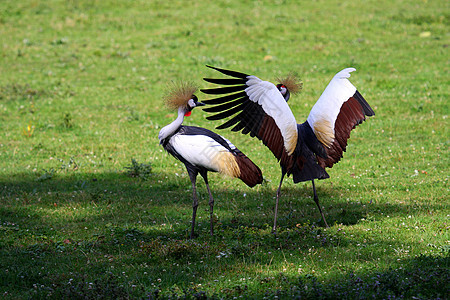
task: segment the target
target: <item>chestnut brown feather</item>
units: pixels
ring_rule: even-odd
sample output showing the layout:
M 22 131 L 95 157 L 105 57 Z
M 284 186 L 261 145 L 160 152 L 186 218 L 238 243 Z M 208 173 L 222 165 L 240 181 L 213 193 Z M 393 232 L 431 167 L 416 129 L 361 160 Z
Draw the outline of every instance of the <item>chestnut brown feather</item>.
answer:
M 343 152 L 346 152 L 347 140 L 349 139 L 351 130 L 364 121 L 365 118 L 364 108 L 355 97 L 350 97 L 342 106 L 335 123 L 335 138 L 333 142 L 330 147 L 326 149 L 328 158 L 326 159 L 319 157 L 317 157 L 319 165 L 323 168 L 328 167 L 330 168 L 336 163 L 343 157 Z

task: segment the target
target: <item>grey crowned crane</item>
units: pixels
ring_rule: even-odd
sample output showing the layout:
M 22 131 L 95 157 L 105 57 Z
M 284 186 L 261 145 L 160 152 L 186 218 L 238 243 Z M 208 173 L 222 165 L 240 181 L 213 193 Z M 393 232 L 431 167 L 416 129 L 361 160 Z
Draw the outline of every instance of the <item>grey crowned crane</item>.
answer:
M 199 173 L 204 179 L 209 195 L 210 215 L 210 233 L 213 234 L 213 210 L 214 200 L 209 187 L 207 175 L 207 171 L 218 172 L 233 177 L 240 178 L 248 187 L 252 187 L 263 182 L 261 170 L 228 140 L 221 136 L 209 130 L 198 127 L 182 125 L 185 116 L 190 116 L 193 108 L 203 105 L 194 94 L 196 87 L 189 83 L 182 83 L 177 87 L 175 86 L 169 93 L 165 99 L 168 107 L 173 109 L 177 109 L 178 113 L 176 120 L 161 129 L 158 136 L 161 144 L 165 150 L 185 165 L 192 184 L 193 194 L 193 211 L 190 238 L 194 238 L 194 232 L 196 213 L 198 205 L 198 200 L 196 192 L 196 179 Z
M 226 86 L 217 88 L 201 89 L 204 94 L 223 95 L 214 99 L 203 101 L 206 105 L 215 105 L 203 109 L 208 112 L 219 113 L 206 118 L 210 120 L 218 120 L 230 118 L 216 129 L 224 129 L 233 126 L 232 131 L 239 131 L 259 139 L 269 148 L 280 163 L 282 174 L 277 192 L 273 230 L 276 230 L 278 204 L 283 180 L 285 175 L 293 175 L 294 183 L 306 181 L 312 181 L 314 200 L 321 214 L 324 223 L 328 227 L 325 217 L 320 206 L 314 182 L 315 179 L 325 179 L 330 177 L 324 168 L 330 168 L 341 159 L 346 147 L 351 130 L 364 121 L 366 116 L 373 116 L 374 112 L 366 101 L 348 79 L 355 68 L 346 68 L 335 75 L 311 110 L 308 117 L 304 123 L 298 124 L 287 103 L 290 96 L 289 85 L 281 83 L 276 86 L 269 82 L 263 81 L 255 76 L 233 71 L 207 66 L 231 77 L 222 79 L 203 78 L 208 82 Z

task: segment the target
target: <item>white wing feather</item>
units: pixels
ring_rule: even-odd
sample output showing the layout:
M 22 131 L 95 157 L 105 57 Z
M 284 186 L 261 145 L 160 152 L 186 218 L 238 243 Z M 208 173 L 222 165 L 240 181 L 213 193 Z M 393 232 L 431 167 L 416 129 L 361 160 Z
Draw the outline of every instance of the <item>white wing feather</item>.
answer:
M 331 145 L 334 140 L 335 134 L 334 127 L 335 129 L 335 122 L 340 111 L 342 104 L 355 94 L 357 88 L 348 80 L 351 72 L 356 71 L 354 68 L 346 68 L 336 74 L 325 89 L 320 97 L 311 110 L 307 120 L 309 124 L 320 141 L 328 147 Z
M 297 142 L 298 135 L 297 128 L 297 123 L 295 118 L 285 100 L 275 85 L 267 81 L 263 81 L 255 76 L 248 76 L 248 81 L 245 83 L 249 86 L 245 90 L 250 100 L 261 105 L 266 114 L 272 117 L 280 131 L 284 141 L 284 145 L 287 152 L 290 156 L 294 152 Z
M 207 135 L 190 135 L 176 134 L 171 138 L 169 142 L 178 154 L 179 154 L 186 160 L 193 165 L 199 167 L 203 167 L 211 171 L 219 172 L 232 177 L 240 177 L 240 169 L 233 154 L 226 148 Z M 225 139 L 231 149 L 237 149 L 229 140 Z
M 178 153 L 185 159 L 192 164 L 196 166 L 204 167 L 210 170 L 218 172 L 219 170 L 215 164 L 214 166 L 214 159 L 219 152 L 228 151 L 227 149 L 218 143 L 213 139 L 207 136 L 203 135 L 175 135 L 171 138 L 170 142 L 177 153 Z

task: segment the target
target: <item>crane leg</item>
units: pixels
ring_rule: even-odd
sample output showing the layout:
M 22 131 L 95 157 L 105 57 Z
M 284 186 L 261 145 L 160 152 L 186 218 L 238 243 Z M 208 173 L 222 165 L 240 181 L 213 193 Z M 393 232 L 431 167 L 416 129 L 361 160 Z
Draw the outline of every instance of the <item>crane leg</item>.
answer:
M 283 171 L 281 178 L 278 189 L 277 190 L 276 200 L 274 216 L 274 223 L 272 231 L 272 233 L 275 233 L 276 231 L 277 216 L 278 210 L 278 205 L 281 192 L 281 188 L 282 184 L 285 174 Z
M 196 192 L 196 180 L 195 176 L 194 178 L 191 177 L 192 186 L 193 192 L 193 206 L 192 204 L 193 209 L 191 229 L 190 237 L 191 239 L 194 238 L 194 232 L 196 215 L 198 204 L 198 200 Z
M 210 234 L 213 235 L 213 212 L 214 200 L 211 192 L 209 186 L 209 184 L 205 181 L 206 182 L 206 186 L 209 194 L 209 198 L 210 212 Z
M 318 207 L 321 214 L 323 220 L 327 228 L 329 227 L 326 221 L 325 217 L 321 208 L 319 204 L 319 201 L 316 191 L 314 180 L 312 180 L 312 183 L 314 195 L 314 200 L 317 206 Z
M 210 234 L 213 235 L 213 212 L 214 200 L 208 183 L 207 172 L 208 171 L 202 170 L 201 169 L 200 174 L 203 178 L 209 194 L 209 198 L 210 214 Z

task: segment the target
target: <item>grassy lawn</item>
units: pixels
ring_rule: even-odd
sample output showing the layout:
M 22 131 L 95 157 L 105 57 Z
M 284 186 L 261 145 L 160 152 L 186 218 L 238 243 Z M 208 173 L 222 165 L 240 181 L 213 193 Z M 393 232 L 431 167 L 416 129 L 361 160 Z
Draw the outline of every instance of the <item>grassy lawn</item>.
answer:
M 351 299 L 446 298 L 449 292 L 449 87 L 449 2 L 441 0 L 294 1 L 290 0 L 268 1 L 148 1 L 22 0 L 0 1 L 0 295 L 10 299 L 69 298 L 265 298 Z M 191 79 L 201 87 L 209 87 L 201 78 L 218 75 L 205 64 L 241 71 L 274 82 L 275 78 L 294 70 L 304 82 L 303 91 L 288 102 L 300 124 L 334 74 L 345 67 L 356 67 L 351 80 L 377 113 L 353 131 L 344 159 L 328 171 L 331 177 L 315 184 L 330 228 L 324 228 L 312 196 L 311 182 L 294 185 L 291 178 L 285 179 L 279 209 L 278 234 L 271 234 L 275 195 L 281 173 L 277 160 L 257 139 L 227 131 L 220 131 L 261 168 L 266 182 L 251 190 L 240 181 L 210 173 L 210 185 L 215 198 L 215 236 L 209 236 L 208 193 L 200 177 L 198 181 L 199 200 L 197 239 L 188 240 L 193 201 L 190 181 L 184 166 L 162 150 L 157 137 L 159 130 L 177 116 L 162 103 L 169 82 Z M 222 123 L 206 121 L 207 113 L 197 108 L 184 123 L 212 129 Z M 137 163 L 136 176 L 128 176 L 133 159 Z M 200 100 L 208 98 L 200 92 L 196 93 Z

